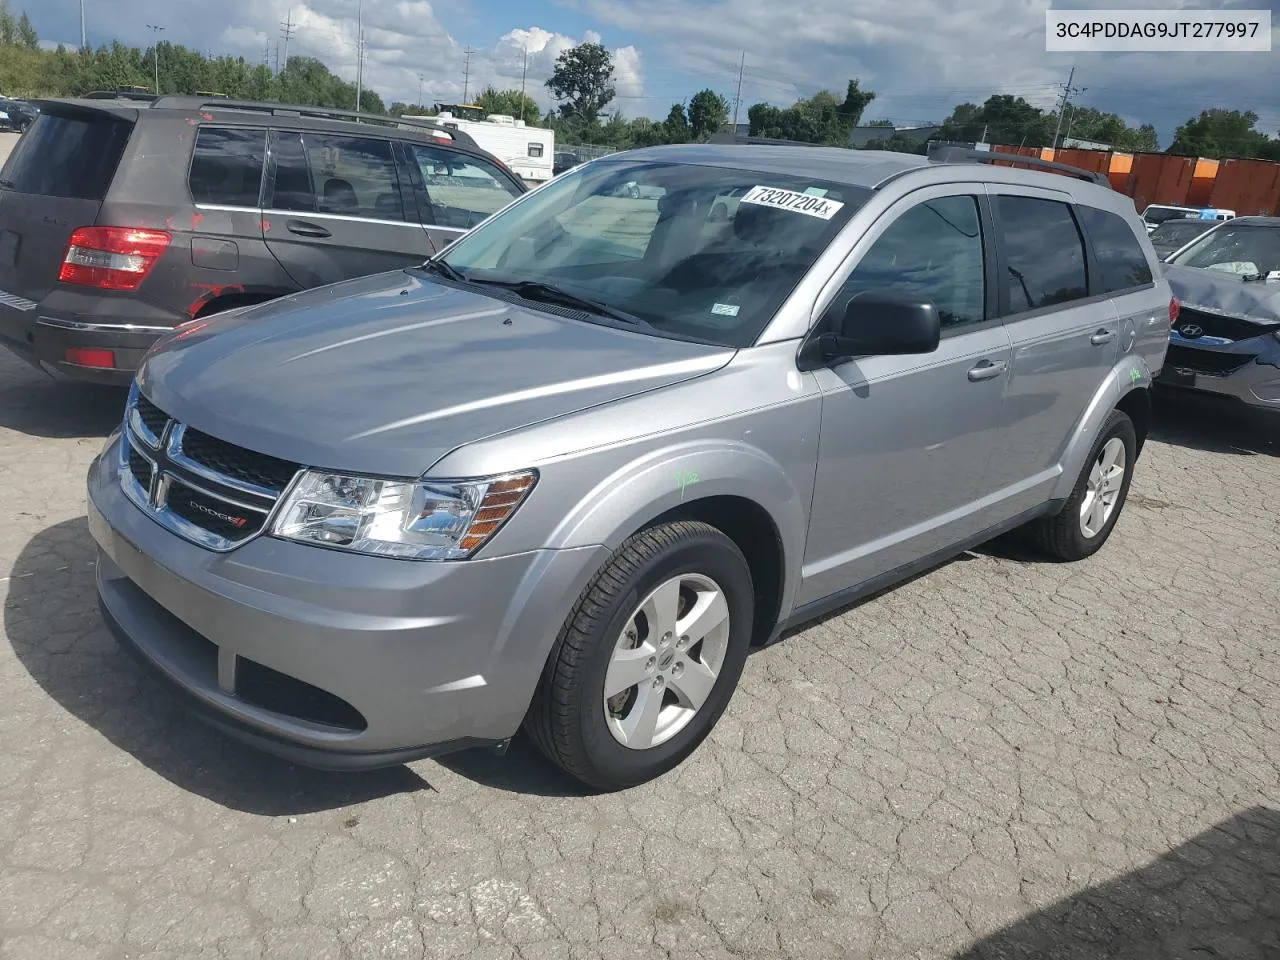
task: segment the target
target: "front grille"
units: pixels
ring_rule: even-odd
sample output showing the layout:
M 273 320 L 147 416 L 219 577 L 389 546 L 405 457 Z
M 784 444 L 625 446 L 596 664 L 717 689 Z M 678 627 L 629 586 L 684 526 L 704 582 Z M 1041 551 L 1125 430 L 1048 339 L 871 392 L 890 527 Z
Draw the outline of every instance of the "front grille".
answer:
M 262 532 L 278 500 L 298 470 L 300 465 L 245 449 L 178 423 L 134 388 L 127 408 L 121 452 L 121 482 L 132 500 L 152 518 L 179 536 L 214 550 L 229 550 Z
M 298 468 L 297 464 L 248 450 L 218 439 L 188 427 L 182 436 L 181 449 L 185 456 L 216 473 L 279 493 L 290 483 Z
M 144 492 L 149 491 L 152 477 L 152 468 L 150 462 L 130 445 L 128 456 L 128 467 L 130 472 Z
M 1255 355 L 1224 352 L 1170 344 L 1167 351 L 1164 366 L 1191 370 L 1204 374 L 1221 376 L 1232 373 L 1255 359 Z
M 1175 330 L 1181 331 L 1185 326 L 1192 325 L 1200 327 L 1203 332 L 1196 336 L 1201 336 L 1223 338 L 1234 342 L 1259 337 L 1273 330 L 1280 329 L 1280 323 L 1257 323 L 1242 319 L 1210 313 L 1192 308 L 1182 307 L 1179 311 Z
M 139 417 L 145 426 L 158 438 L 162 436 L 169 419 L 167 415 L 139 393 L 136 398 L 136 406 Z
M 216 536 L 233 543 L 241 542 L 260 531 L 266 518 L 265 514 L 242 509 L 220 498 L 212 497 L 180 481 L 171 480 L 165 495 L 165 506 L 184 520 Z

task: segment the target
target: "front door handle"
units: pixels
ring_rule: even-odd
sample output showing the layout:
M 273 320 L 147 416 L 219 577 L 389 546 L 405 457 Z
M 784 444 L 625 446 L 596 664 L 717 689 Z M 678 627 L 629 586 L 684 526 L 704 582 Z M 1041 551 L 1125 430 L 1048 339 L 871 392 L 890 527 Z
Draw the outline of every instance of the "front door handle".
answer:
M 331 232 L 322 226 L 308 222 L 297 220 L 290 220 L 286 222 L 286 228 L 292 233 L 302 236 L 321 238 L 326 238 L 331 236 Z
M 968 379 L 972 382 L 978 382 L 993 379 L 1002 375 L 1008 367 L 1007 362 L 1003 361 L 993 362 L 985 359 L 967 372 Z
M 1094 345 L 1105 345 L 1115 339 L 1115 334 L 1112 330 L 1101 329 L 1090 337 L 1090 342 Z

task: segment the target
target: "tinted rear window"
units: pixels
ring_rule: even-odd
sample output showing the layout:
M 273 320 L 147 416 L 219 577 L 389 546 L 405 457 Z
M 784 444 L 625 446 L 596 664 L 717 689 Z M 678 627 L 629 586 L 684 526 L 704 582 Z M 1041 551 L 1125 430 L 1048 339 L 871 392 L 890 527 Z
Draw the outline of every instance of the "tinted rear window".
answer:
M 1153 279 L 1149 263 L 1135 233 L 1124 219 L 1115 214 L 1083 205 L 1078 211 L 1095 253 L 1103 292 L 1110 293 L 1149 284 Z
M 1086 265 L 1082 240 L 1069 206 L 1061 202 L 1016 196 L 997 196 L 995 202 L 1007 260 L 1002 278 L 1012 314 L 1066 303 L 1087 296 Z
M 189 184 L 193 200 L 198 203 L 251 207 L 257 207 L 265 154 L 265 130 L 245 130 L 203 127 L 198 133 L 189 176 Z
M 133 127 L 131 123 L 104 114 L 93 117 L 72 117 L 43 113 L 25 134 L 5 167 L 3 175 L 15 192 L 32 195 L 101 201 L 106 194 Z

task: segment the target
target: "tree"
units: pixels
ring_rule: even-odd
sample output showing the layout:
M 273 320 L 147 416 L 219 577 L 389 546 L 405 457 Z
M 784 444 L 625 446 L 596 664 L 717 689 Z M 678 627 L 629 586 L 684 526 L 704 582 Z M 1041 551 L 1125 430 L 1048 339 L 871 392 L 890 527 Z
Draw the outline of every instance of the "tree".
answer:
M 849 147 L 852 131 L 860 122 L 864 110 L 876 96 L 874 92 L 861 90 L 857 79 L 848 82 L 844 100 L 829 90 L 820 90 L 811 97 L 797 101 L 792 107 L 783 109 L 764 104 L 757 104 L 748 109 L 749 133 L 754 136 Z
M 1218 158 L 1257 158 L 1275 155 L 1274 141 L 1253 128 L 1259 117 L 1253 112 L 1221 109 L 1206 110 L 1177 128 L 1173 142 L 1167 151 L 1172 154 Z
M 972 104 L 960 104 L 945 122 L 939 138 L 944 140 L 977 142 L 981 140 L 989 143 L 1018 146 L 1046 146 L 1052 141 L 1056 117 L 1048 117 L 1039 109 L 1022 98 L 1009 95 L 992 95 L 980 107 Z
M 870 121 L 866 126 L 875 127 L 887 127 L 892 128 L 894 125 L 891 120 L 883 119 Z
M 875 139 L 868 141 L 863 149 L 874 150 L 883 150 L 909 154 L 926 155 L 928 151 L 928 142 L 900 132 L 895 132 L 886 139 Z M 884 124 L 871 124 L 877 126 L 884 126 Z
M 698 140 L 705 140 L 718 131 L 728 120 L 729 114 L 728 103 L 724 97 L 710 89 L 702 89 L 689 100 L 687 111 L 688 122 L 693 139 Z
M 511 116 L 528 124 L 538 124 L 541 116 L 540 108 L 532 98 L 514 89 L 500 91 L 490 85 L 473 101 L 484 110 L 486 114 L 495 114 Z
M 1108 144 L 1118 150 L 1138 152 L 1150 152 L 1157 149 L 1157 139 L 1154 127 L 1148 124 L 1137 128 L 1129 128 L 1118 114 L 1102 112 L 1093 108 L 1072 106 L 1066 111 L 1061 135 Z M 1057 118 L 1056 113 L 1049 116 L 1056 126 Z
M 683 104 L 674 104 L 671 108 L 667 117 L 663 124 L 665 139 L 667 143 L 685 143 L 690 139 L 691 130 L 688 118 Z
M 612 83 L 614 70 L 611 56 L 605 47 L 598 43 L 584 43 L 563 52 L 558 57 L 551 77 L 546 81 L 546 85 L 560 103 L 561 116 L 578 118 L 587 126 L 595 126 L 602 111 L 615 97 L 615 89 Z
M 16 30 L 18 45 L 28 50 L 39 50 L 39 38 L 27 15 L 24 10 L 17 23 Z

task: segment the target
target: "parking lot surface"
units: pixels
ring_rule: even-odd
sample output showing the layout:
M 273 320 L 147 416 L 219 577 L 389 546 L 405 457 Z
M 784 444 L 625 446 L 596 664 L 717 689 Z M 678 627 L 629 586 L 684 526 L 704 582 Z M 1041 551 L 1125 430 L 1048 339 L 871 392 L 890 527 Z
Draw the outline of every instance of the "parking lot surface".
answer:
M 119 958 L 676 958 L 1274 958 L 1280 947 L 1280 439 L 1234 422 L 1232 410 L 1180 403 L 1162 411 L 1114 537 L 1098 557 L 1077 566 L 1040 563 L 1009 544 L 985 548 L 754 654 L 728 712 L 709 742 L 675 774 L 631 792 L 584 797 L 518 740 L 506 758 L 473 753 L 370 774 L 340 776 L 293 768 L 221 738 L 173 706 L 116 646 L 99 620 L 93 588 L 94 553 L 83 515 L 83 471 L 120 414 L 121 393 L 54 384 L 6 355 L 0 357 L 0 597 L 0 956 L 7 960 Z

